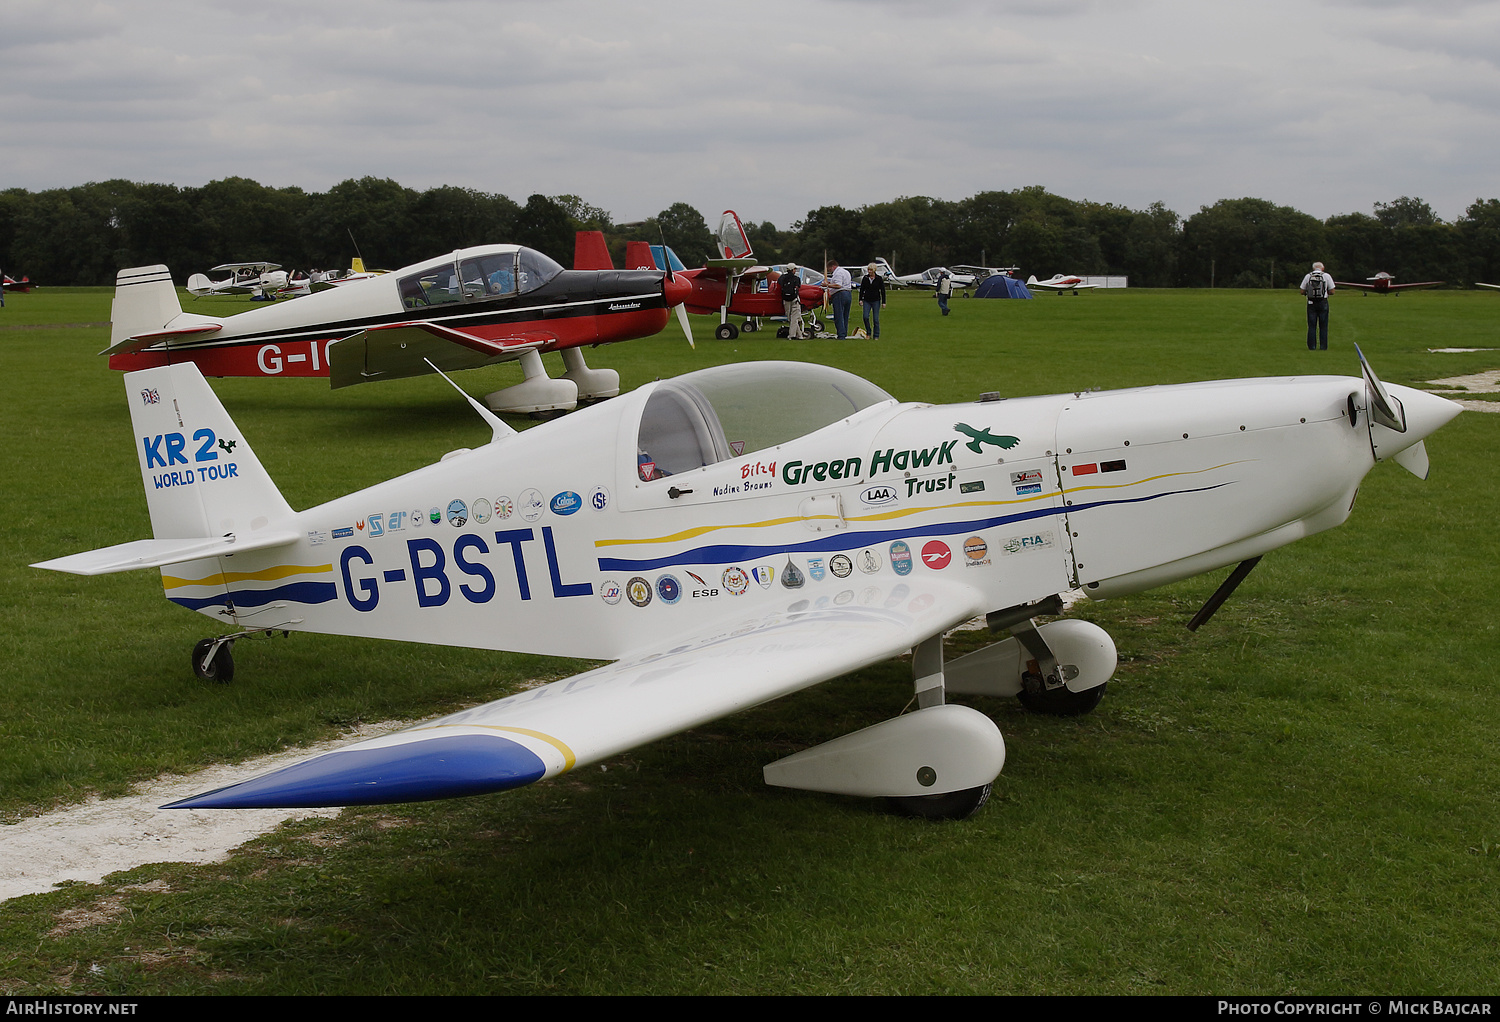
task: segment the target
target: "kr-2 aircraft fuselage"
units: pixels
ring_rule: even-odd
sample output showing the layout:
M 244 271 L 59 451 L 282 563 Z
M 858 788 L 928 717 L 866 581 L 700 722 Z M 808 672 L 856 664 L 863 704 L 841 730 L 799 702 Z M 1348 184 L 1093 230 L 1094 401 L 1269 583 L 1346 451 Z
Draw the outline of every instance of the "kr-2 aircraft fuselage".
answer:
M 766 362 L 724 366 L 650 384 L 616 400 L 493 442 L 318 507 L 292 512 L 193 366 L 134 372 L 125 379 L 156 540 L 60 559 L 43 566 L 88 573 L 161 565 L 167 598 L 248 635 L 265 629 L 318 632 L 605 659 L 614 664 L 338 753 L 182 805 L 211 806 L 346 804 L 470 794 L 525 784 L 912 649 L 919 710 L 768 766 L 770 784 L 896 798 L 943 813 L 973 810 L 1004 762 L 1003 742 L 987 716 L 943 701 L 943 691 L 1019 696 L 1033 707 L 1076 713 L 1092 708 L 1116 664 L 1109 636 L 1085 621 L 1030 622 L 1049 598 L 1076 588 L 1095 599 L 1126 594 L 1246 560 L 1346 520 L 1363 476 L 1385 457 L 1426 476 L 1424 438 L 1459 410 L 1450 401 L 1376 380 L 1326 376 L 1216 382 L 934 406 L 899 402 L 865 380 L 821 365 Z M 943 631 L 982 614 L 1014 636 L 944 666 Z

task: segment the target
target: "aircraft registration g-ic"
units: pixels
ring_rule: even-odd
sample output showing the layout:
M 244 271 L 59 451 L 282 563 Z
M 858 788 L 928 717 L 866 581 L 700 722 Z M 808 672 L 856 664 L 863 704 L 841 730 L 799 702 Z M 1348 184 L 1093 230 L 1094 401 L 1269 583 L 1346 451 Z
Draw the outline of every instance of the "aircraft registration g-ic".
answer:
M 519 360 L 526 380 L 486 396 L 491 409 L 515 413 L 542 413 L 573 409 L 578 402 L 610 398 L 619 392 L 618 372 L 587 367 L 581 347 L 651 336 L 661 331 L 691 288 L 686 281 L 660 271 L 566 270 L 542 252 L 513 244 L 466 248 L 413 266 L 230 317 L 218 318 L 184 312 L 165 265 L 119 270 L 111 318 L 110 367 L 127 371 L 192 360 L 208 376 L 327 376 L 333 388 L 429 373 L 432 365 L 450 371 Z M 540 354 L 559 350 L 568 369 L 560 379 L 548 378 Z
M 305 511 L 292 511 L 193 362 L 128 373 L 124 379 L 155 538 L 47 561 L 36 566 L 86 575 L 160 566 L 167 598 L 232 630 L 196 645 L 191 664 L 201 678 L 228 681 L 236 639 L 302 631 L 604 659 L 612 664 L 172 804 L 184 808 L 293 807 L 416 801 L 497 791 L 529 784 L 912 650 L 916 710 L 767 765 L 768 784 L 882 798 L 921 816 L 965 816 L 982 805 L 1005 760 L 1004 740 L 989 716 L 946 700 L 947 693 L 1017 696 L 1031 710 L 1074 715 L 1094 708 L 1117 664 L 1113 641 L 1099 626 L 1070 618 L 1037 624 L 1074 587 L 1097 599 L 1124 595 L 1232 564 L 1240 565 L 1193 623 L 1204 620 L 1262 554 L 1347 520 L 1361 479 L 1386 458 L 1426 478 L 1425 438 L 1459 412 L 1457 404 L 1407 387 L 1383 386 L 1361 356 L 1363 379 L 1323 376 L 1225 381 L 937 406 L 901 403 L 871 383 L 835 368 L 779 361 L 726 365 L 663 381 L 518 434 L 470 399 L 494 430 L 489 444 Z M 1011 637 L 944 664 L 943 633 L 980 615 Z

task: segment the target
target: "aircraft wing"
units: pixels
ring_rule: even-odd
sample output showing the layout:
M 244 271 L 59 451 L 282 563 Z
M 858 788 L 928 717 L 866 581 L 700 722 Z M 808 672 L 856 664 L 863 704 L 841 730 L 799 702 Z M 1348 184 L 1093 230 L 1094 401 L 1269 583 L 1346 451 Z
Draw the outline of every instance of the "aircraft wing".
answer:
M 898 582 L 890 592 L 868 586 L 865 597 L 838 605 L 811 607 L 789 592 L 787 610 L 751 618 L 727 616 L 715 627 L 586 673 L 328 753 L 240 783 L 174 803 L 167 808 L 253 808 L 381 804 L 481 794 L 520 787 L 783 696 L 896 655 L 984 611 L 983 596 L 963 583 L 933 581 Z
M 1376 286 L 1372 284 L 1366 283 L 1335 281 L 1334 283 L 1335 287 L 1348 288 L 1353 288 L 1368 291 L 1372 291 L 1376 290 Z
M 472 368 L 520 357 L 524 351 L 541 348 L 558 340 L 554 333 L 534 331 L 493 340 L 423 320 L 373 326 L 333 342 L 328 349 L 331 388 L 336 389 L 377 379 L 395 379 L 431 373 L 429 361 L 444 372 Z
M 1432 281 L 1430 282 L 1394 283 L 1389 285 L 1389 290 L 1394 291 L 1429 288 L 1439 286 L 1445 283 L 1444 281 Z

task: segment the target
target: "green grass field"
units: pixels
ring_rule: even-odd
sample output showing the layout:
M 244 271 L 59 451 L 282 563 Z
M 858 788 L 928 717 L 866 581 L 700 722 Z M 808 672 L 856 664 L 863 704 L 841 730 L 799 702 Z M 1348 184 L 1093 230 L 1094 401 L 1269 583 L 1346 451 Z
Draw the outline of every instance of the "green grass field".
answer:
M 1014 701 L 973 700 L 1000 723 L 1009 757 L 989 805 L 968 822 L 935 824 L 890 816 L 869 802 L 765 788 L 764 762 L 895 715 L 911 696 L 910 666 L 895 660 L 554 781 L 498 796 L 362 810 L 281 828 L 217 866 L 154 865 L 0 904 L 0 991 L 8 994 L 855 993 L 1490 993 L 1500 986 L 1500 765 L 1500 635 L 1492 571 L 1500 551 L 1500 417 L 1467 411 L 1428 441 L 1433 473 L 1424 484 L 1394 465 L 1376 466 L 1347 525 L 1270 554 L 1215 619 L 1195 635 L 1183 626 L 1226 572 L 1074 611 L 1114 635 L 1122 665 L 1098 711 L 1080 720 L 1028 716 Z M 212 626 L 164 600 L 155 571 L 85 578 L 31 570 L 30 562 L 150 535 L 120 380 L 94 353 L 106 345 L 108 320 L 109 291 L 49 289 L 9 297 L 0 317 L 5 520 L 0 529 L 0 819 L 10 822 L 152 777 L 332 736 L 349 723 L 432 715 L 582 669 L 579 662 L 308 635 L 237 646 L 234 684 L 202 685 L 189 674 L 188 651 Z M 624 388 L 713 364 L 774 357 L 827 362 L 866 376 L 901 398 L 936 402 L 1219 378 L 1326 373 L 1357 376 L 1356 341 L 1387 382 L 1409 384 L 1500 367 L 1500 351 L 1432 355 L 1429 347 L 1500 347 L 1500 295 L 1463 291 L 1333 300 L 1331 352 L 1308 353 L 1296 292 L 1138 290 L 1009 301 L 956 300 L 946 320 L 926 295 L 894 294 L 880 341 L 778 341 L 764 332 L 715 342 L 710 319 L 695 319 L 696 351 L 675 332 L 591 352 L 591 363 L 620 369 Z M 423 378 L 330 392 L 322 380 L 220 380 L 213 385 L 294 508 L 305 507 L 486 441 L 489 429 L 439 379 Z M 459 375 L 470 394 L 518 381 L 514 366 Z M 984 639 L 960 632 L 954 654 Z

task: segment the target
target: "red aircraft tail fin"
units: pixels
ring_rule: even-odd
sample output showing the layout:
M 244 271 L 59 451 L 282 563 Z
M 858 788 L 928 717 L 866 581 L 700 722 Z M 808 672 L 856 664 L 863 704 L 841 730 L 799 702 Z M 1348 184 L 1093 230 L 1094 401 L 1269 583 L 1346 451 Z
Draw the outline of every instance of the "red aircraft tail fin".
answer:
M 641 241 L 628 241 L 626 244 L 625 269 L 640 269 L 649 270 L 658 269 L 649 242 Z
M 614 270 L 603 232 L 597 231 L 578 231 L 576 235 L 574 265 L 574 270 Z

